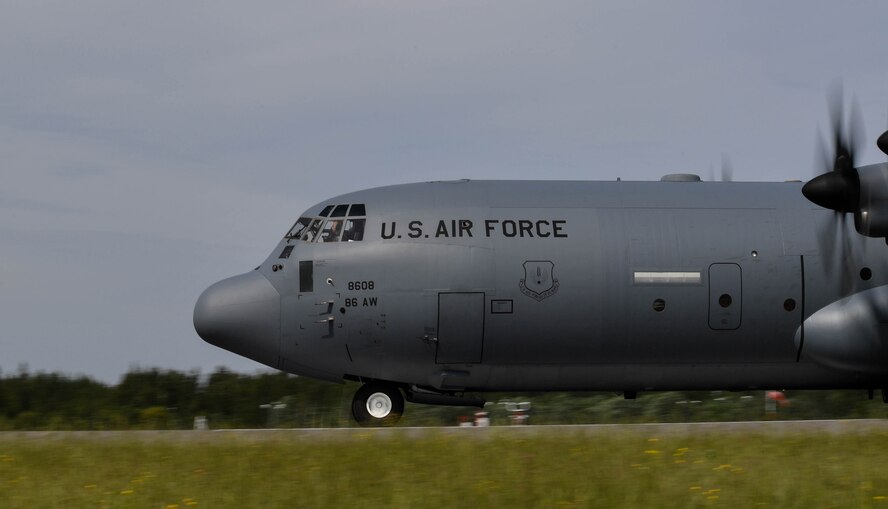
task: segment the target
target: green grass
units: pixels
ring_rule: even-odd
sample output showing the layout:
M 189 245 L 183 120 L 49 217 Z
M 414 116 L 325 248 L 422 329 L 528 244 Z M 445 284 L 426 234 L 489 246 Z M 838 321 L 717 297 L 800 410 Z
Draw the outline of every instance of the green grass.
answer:
M 432 508 L 713 507 L 836 508 L 888 506 L 888 438 L 882 433 L 763 435 L 745 433 L 653 436 L 632 432 L 586 435 L 564 430 L 531 434 L 487 429 L 480 438 L 467 433 L 432 432 L 420 439 L 403 433 L 380 434 L 357 432 L 337 438 L 288 438 L 284 435 L 248 439 L 236 434 L 213 434 L 197 440 L 117 436 L 106 440 L 91 438 L 38 438 L 15 435 L 0 436 L 0 507 L 7 508 L 329 508 L 353 507 Z

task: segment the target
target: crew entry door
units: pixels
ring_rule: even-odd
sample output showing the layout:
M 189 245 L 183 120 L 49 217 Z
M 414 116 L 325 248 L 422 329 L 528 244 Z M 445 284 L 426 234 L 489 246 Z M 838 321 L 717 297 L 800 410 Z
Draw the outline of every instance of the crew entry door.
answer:
M 439 311 L 438 318 L 438 336 L 436 362 L 440 364 L 453 363 L 480 363 L 482 359 L 484 332 L 485 293 L 438 293 L 438 300 Z

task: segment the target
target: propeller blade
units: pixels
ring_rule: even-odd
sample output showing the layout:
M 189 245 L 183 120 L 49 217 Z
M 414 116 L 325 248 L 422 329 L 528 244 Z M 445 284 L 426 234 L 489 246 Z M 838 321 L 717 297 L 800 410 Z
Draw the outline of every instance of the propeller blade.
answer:
M 819 246 L 819 251 L 822 257 L 824 270 L 829 273 L 834 271 L 836 244 L 835 240 L 839 231 L 837 213 L 831 213 L 828 218 L 819 224 L 817 239 Z
M 851 163 L 851 167 L 854 168 L 854 154 L 859 154 L 864 150 L 866 137 L 865 130 L 865 124 L 859 102 L 855 94 L 851 100 L 851 107 L 848 119 L 847 134 L 847 138 L 846 142 L 848 146 Z
M 841 295 L 847 296 L 853 293 L 855 279 L 853 254 L 851 246 L 851 241 L 847 226 L 847 216 L 841 213 L 838 222 L 840 231 L 838 233 L 840 240 L 839 244 L 840 248 L 840 256 L 838 260 L 840 264 L 839 270 L 841 278 Z
M 724 182 L 733 182 L 733 168 L 731 163 L 726 154 L 722 154 L 721 165 L 721 180 Z
M 840 156 L 848 154 L 849 150 L 845 144 L 842 136 L 844 119 L 844 95 L 842 82 L 838 79 L 831 87 L 827 96 L 827 103 L 830 120 L 830 129 L 833 139 L 833 153 L 832 162 L 834 163 Z M 837 169 L 832 164 L 832 170 Z
M 847 217 L 844 213 L 834 212 L 818 224 L 818 236 L 819 249 L 823 262 L 823 270 L 827 276 L 837 277 L 840 293 L 844 297 L 854 293 L 855 281 L 855 267 L 850 235 L 848 231 Z
M 812 169 L 812 178 L 816 177 L 826 172 L 831 171 L 833 164 L 832 158 L 829 154 L 829 150 L 823 136 L 822 130 L 818 127 L 816 131 L 816 137 L 814 161 L 814 165 Z

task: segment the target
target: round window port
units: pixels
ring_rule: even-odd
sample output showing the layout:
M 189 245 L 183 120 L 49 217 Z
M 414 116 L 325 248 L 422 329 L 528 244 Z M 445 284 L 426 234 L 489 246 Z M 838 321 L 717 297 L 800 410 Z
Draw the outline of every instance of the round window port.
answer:
M 652 305 L 653 309 L 657 312 L 662 312 L 665 308 L 665 301 L 662 299 L 657 299 L 655 300 L 654 300 Z
M 794 299 L 789 298 L 785 300 L 783 306 L 785 310 L 789 312 L 793 311 L 796 307 L 796 303 Z
M 731 306 L 732 302 L 732 297 L 728 294 L 723 294 L 719 297 L 718 301 L 719 305 L 724 308 Z
M 860 273 L 860 277 L 862 280 L 867 281 L 871 279 L 872 277 L 872 271 L 869 267 L 865 267 L 861 269 Z

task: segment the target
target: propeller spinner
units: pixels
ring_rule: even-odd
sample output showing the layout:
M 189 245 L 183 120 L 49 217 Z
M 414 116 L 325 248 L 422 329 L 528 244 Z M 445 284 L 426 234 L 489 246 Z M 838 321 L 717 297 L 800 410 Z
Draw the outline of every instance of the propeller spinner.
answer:
M 855 159 L 854 155 L 863 137 L 861 114 L 856 102 L 852 101 L 852 109 L 846 124 L 844 120 L 843 106 L 844 102 L 842 88 L 836 85 L 829 97 L 829 104 L 833 142 L 833 153 L 823 161 L 824 167 L 833 169 L 816 177 L 804 185 L 802 191 L 805 197 L 817 205 L 833 210 L 840 214 L 853 213 L 856 217 L 860 212 L 860 184 L 859 175 L 854 163 Z M 819 137 L 821 146 L 820 153 L 826 154 L 822 141 Z M 887 143 L 888 138 L 884 134 L 880 140 L 884 138 Z

